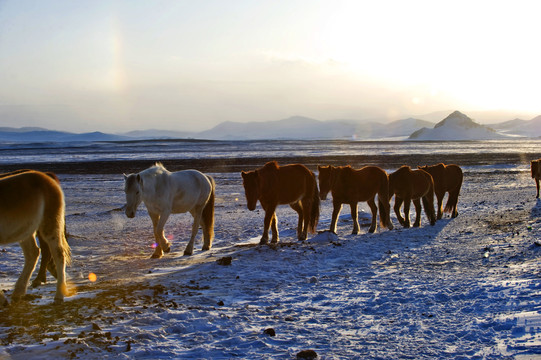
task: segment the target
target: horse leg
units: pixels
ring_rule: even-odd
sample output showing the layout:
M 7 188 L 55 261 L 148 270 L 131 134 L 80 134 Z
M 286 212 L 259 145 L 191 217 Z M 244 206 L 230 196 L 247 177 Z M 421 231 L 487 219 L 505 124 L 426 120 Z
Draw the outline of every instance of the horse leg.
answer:
M 195 238 L 199 229 L 202 213 L 202 209 L 197 209 L 193 211 L 190 211 L 192 215 L 194 220 L 192 226 L 192 230 L 190 240 L 185 249 L 184 254 L 185 256 L 189 256 L 193 254 L 193 250 L 194 246 Z
M 416 218 L 413 227 L 420 227 L 421 223 L 421 214 L 422 210 L 421 206 L 421 202 L 420 198 L 416 198 L 418 199 L 414 199 L 413 202 L 415 207 L 416 213 Z
M 41 251 L 41 260 L 39 269 L 36 277 L 31 284 L 34 288 L 39 286 L 43 283 L 46 283 L 46 274 L 48 267 L 55 262 L 51 262 L 52 258 L 49 247 L 46 242 L 42 240 L 39 234 L 38 235 Z M 54 274 L 56 278 L 56 270 Z
M 400 209 L 402 205 L 404 200 L 400 197 L 396 195 L 395 198 L 394 210 L 396 215 L 397 219 L 402 226 L 405 226 L 405 222 L 400 211 Z
M 261 238 L 260 244 L 268 244 L 268 235 L 269 229 L 272 224 L 273 238 L 273 243 L 278 241 L 277 221 L 275 213 L 276 206 L 270 206 L 265 209 L 264 225 L 263 234 Z
M 359 234 L 360 230 L 360 228 L 358 220 L 358 203 L 356 202 L 354 202 L 349 204 L 350 205 L 351 215 L 353 223 L 353 227 L 352 234 L 355 235 Z
M 27 288 L 30 277 L 36 266 L 39 257 L 40 251 L 39 247 L 38 247 L 34 235 L 20 242 L 21 247 L 24 255 L 25 261 L 22 272 L 15 285 L 14 291 L 12 295 L 12 300 L 15 302 L 19 301 L 26 293 Z
M 164 228 L 165 224 L 169 217 L 169 213 L 158 214 L 148 212 L 151 218 L 153 223 L 154 235 L 157 245 L 155 250 L 151 258 L 161 258 L 164 253 L 168 253 L 170 250 L 170 245 L 168 241 L 164 235 Z
M 307 231 L 308 221 L 305 217 L 307 212 L 303 212 L 303 204 L 299 202 L 294 202 L 296 203 L 290 204 L 290 207 L 296 211 L 298 215 L 297 237 L 300 241 L 306 240 L 307 235 Z M 304 226 L 303 228 L 303 224 L 304 222 Z
M 540 186 L 539 178 L 536 177 L 535 180 L 536 184 L 537 192 L 536 198 L 539 198 Z
M 437 194 L 436 193 L 437 201 L 437 220 L 438 220 L 442 219 L 443 209 L 442 207 L 443 199 L 445 192 Z
M 336 234 L 336 229 L 338 216 L 342 208 L 342 204 L 337 202 L 333 202 L 333 207 L 332 218 L 331 222 L 330 229 L 331 232 Z
M 372 216 L 371 227 L 370 225 L 369 231 L 370 233 L 374 233 L 376 231 L 377 227 L 377 207 L 374 198 L 371 199 L 367 201 L 367 202 L 371 210 Z
M 279 236 L 277 222 L 278 224 L 277 216 L 275 212 L 272 220 L 270 228 L 272 233 L 271 243 L 275 244 L 279 242 Z

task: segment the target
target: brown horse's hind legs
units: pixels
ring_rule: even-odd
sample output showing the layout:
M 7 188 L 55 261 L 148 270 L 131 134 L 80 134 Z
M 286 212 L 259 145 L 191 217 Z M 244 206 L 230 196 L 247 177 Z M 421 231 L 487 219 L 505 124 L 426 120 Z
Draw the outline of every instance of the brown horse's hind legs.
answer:
M 413 201 L 415 208 L 416 212 L 416 216 L 415 221 L 413 225 L 413 227 L 420 227 L 421 223 L 421 214 L 422 212 L 421 203 L 420 199 L 414 199 Z
M 358 203 L 354 202 L 356 203 L 350 203 L 349 206 L 350 204 L 351 215 L 353 223 L 353 227 L 352 234 L 355 235 L 359 234 L 360 230 L 360 228 L 358 220 Z
M 399 220 L 400 225 L 405 226 L 405 222 L 400 211 L 401 205 L 402 207 L 403 200 L 401 197 L 395 196 L 395 202 L 394 209 L 398 222 Z
M 297 202 L 296 203 L 290 204 L 290 207 L 297 212 L 298 216 L 297 235 L 298 240 L 302 241 L 306 240 L 307 236 L 307 225 L 308 221 L 304 219 L 305 215 L 303 211 L 303 207 L 301 203 Z M 304 228 L 303 226 L 304 223 Z
M 442 219 L 443 211 L 442 207 L 443 199 L 444 194 L 442 195 L 437 195 L 437 220 L 438 220 Z
M 377 207 L 375 203 L 374 198 L 371 199 L 367 201 L 367 202 L 371 210 L 372 216 L 371 226 L 370 227 L 368 231 L 371 233 L 373 233 L 376 231 L 377 227 Z

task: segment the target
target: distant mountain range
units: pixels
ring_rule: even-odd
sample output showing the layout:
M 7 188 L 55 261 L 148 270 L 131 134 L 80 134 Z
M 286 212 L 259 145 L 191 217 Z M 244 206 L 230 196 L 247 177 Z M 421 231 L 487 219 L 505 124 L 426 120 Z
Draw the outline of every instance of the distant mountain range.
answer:
M 120 134 L 110 134 L 99 132 L 81 133 L 81 134 L 59 131 L 55 131 L 37 127 L 14 128 L 0 127 L 0 142 L 70 142 L 93 141 L 123 141 L 149 139 L 188 139 L 231 140 L 290 139 L 312 140 L 316 139 L 399 140 L 407 139 L 414 140 L 482 140 L 493 139 L 532 138 L 541 137 L 541 116 L 528 120 L 516 119 L 488 125 L 481 125 L 459 111 L 455 111 L 439 122 L 435 123 L 419 119 L 411 118 L 385 123 L 371 121 L 341 120 L 323 121 L 300 116 L 291 117 L 283 120 L 262 122 L 224 122 L 206 131 L 194 132 L 171 131 L 154 129 L 133 131 Z

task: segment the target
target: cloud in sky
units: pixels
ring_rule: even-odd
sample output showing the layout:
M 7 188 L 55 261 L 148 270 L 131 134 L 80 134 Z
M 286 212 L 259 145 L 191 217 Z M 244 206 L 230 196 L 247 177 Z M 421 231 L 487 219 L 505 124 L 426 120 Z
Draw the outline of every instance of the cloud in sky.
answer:
M 303 115 L 321 119 L 353 118 L 357 119 L 376 118 L 395 120 L 401 117 L 451 109 L 467 111 L 500 109 L 535 115 L 541 114 L 539 61 L 541 50 L 537 44 L 537 16 L 540 5 L 535 1 L 458 1 L 447 3 L 423 0 L 402 1 L 320 0 L 258 1 L 239 0 L 226 2 L 215 0 L 187 1 L 52 1 L 9 0 L 0 2 L 0 120 L 4 126 L 38 126 L 75 131 L 97 130 L 114 131 L 148 128 L 203 130 L 225 120 L 240 121 L 274 120 L 294 115 Z

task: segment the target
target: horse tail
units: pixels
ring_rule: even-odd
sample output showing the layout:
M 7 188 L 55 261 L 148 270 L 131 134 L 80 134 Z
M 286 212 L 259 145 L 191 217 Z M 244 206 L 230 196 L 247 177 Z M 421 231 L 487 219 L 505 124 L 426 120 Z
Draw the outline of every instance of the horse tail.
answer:
M 65 213 L 65 205 L 64 194 L 60 184 L 57 177 L 53 177 L 48 173 L 46 174 L 54 180 L 60 191 L 61 197 L 61 204 L 59 213 L 57 215 L 57 219 L 58 233 L 60 237 L 60 245 L 59 249 L 63 255 L 65 260 L 65 265 L 70 265 L 72 260 L 71 255 L 71 250 L 67 240 L 66 220 Z
M 312 181 L 312 199 L 310 213 L 310 217 L 308 226 L 308 230 L 312 233 L 316 232 L 319 220 L 320 210 L 320 202 L 319 191 L 315 175 L 312 171 L 311 173 Z
M 434 225 L 437 219 L 434 204 L 434 197 L 435 193 L 434 186 L 434 182 L 432 177 L 429 173 L 425 173 L 429 184 L 429 188 L 426 194 L 422 198 L 423 206 L 427 215 L 429 218 L 431 225 Z
M 378 195 L 378 199 L 380 215 L 380 226 L 388 228 L 390 230 L 394 229 L 390 220 L 390 192 L 389 177 L 386 173 L 383 174 Z
M 210 196 L 204 208 L 202 213 L 202 217 L 204 228 L 203 227 L 204 237 L 204 249 L 206 250 L 210 249 L 212 245 L 212 241 L 214 237 L 214 226 L 215 192 L 215 182 L 212 177 L 207 175 L 211 185 L 211 191 Z

